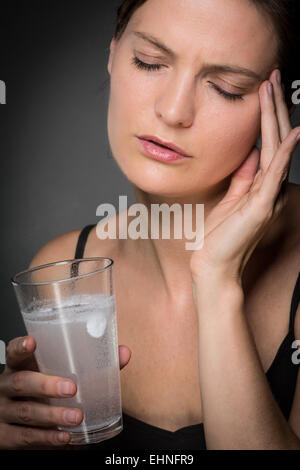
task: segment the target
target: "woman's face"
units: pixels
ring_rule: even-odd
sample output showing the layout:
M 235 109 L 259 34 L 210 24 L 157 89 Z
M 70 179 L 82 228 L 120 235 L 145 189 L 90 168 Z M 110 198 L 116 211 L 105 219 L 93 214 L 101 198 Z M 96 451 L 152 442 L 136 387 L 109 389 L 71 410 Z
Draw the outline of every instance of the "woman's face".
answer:
M 111 77 L 108 116 L 108 134 L 112 152 L 117 163 L 130 182 L 147 193 L 169 197 L 192 196 L 219 183 L 231 174 L 247 156 L 260 134 L 260 105 L 258 91 L 260 85 L 277 65 L 275 61 L 277 48 L 276 37 L 272 31 L 270 21 L 247 0 L 147 0 L 132 16 L 119 42 L 112 40 L 108 69 Z M 137 136 L 152 135 L 178 146 L 191 156 L 174 164 L 154 160 L 142 152 Z M 255 73 L 258 77 L 221 70 L 208 69 L 208 64 L 227 65 L 246 69 Z M 137 32 L 157 39 L 173 52 L 171 55 L 141 37 Z M 134 57 L 148 64 L 160 64 L 153 70 L 140 69 L 132 63 Z M 219 90 L 242 97 L 235 99 L 226 97 Z

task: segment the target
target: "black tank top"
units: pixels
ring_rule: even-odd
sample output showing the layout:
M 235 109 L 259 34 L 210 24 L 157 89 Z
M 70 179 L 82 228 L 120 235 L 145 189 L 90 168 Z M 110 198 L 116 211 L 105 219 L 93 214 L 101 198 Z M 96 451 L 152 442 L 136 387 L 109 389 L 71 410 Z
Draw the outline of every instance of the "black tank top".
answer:
M 206 450 L 204 427 L 203 423 L 193 425 L 181 428 L 174 432 L 150 425 L 123 412 L 123 431 L 113 438 L 103 441 L 98 444 L 83 446 L 75 446 L 83 450 L 100 450 L 135 449 L 178 450 Z M 295 339 L 294 332 L 294 326 L 296 311 L 299 303 L 300 293 L 300 273 L 299 271 L 293 294 L 291 304 L 289 326 L 289 331 L 280 346 L 270 367 L 266 373 L 267 380 L 274 396 L 284 416 L 288 420 L 291 409 L 296 386 L 297 376 L 299 365 L 294 363 L 291 359 L 292 354 L 295 350 L 291 346 Z M 96 224 L 83 227 L 78 240 L 75 256 L 76 259 L 84 257 L 84 251 L 88 236 L 91 230 Z

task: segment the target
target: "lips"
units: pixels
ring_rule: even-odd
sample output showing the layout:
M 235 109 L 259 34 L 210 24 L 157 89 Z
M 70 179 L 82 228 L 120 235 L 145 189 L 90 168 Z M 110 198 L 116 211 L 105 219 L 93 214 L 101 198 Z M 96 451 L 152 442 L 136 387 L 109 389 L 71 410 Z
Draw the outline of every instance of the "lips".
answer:
M 166 142 L 155 136 L 147 135 L 143 135 L 138 138 L 157 144 L 155 145 L 159 145 L 163 148 L 166 148 L 171 150 L 180 155 L 187 158 L 191 156 L 189 155 L 187 155 L 184 151 L 184 150 L 174 144 L 170 142 Z
M 141 148 L 142 152 L 153 159 L 158 160 L 165 163 L 178 163 L 182 162 L 188 159 L 180 153 L 178 153 L 171 149 L 161 145 L 156 142 L 154 143 L 153 141 L 140 138 L 138 138 Z

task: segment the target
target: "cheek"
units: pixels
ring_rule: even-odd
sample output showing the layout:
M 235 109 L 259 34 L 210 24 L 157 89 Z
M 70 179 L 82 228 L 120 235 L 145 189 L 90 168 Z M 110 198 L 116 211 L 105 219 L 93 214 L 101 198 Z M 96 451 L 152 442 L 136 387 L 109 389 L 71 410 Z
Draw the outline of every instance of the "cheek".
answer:
M 189 182 L 188 187 L 191 194 L 195 192 L 199 186 L 211 185 L 219 182 L 224 179 L 240 166 L 255 143 L 260 131 L 260 110 L 258 93 L 254 93 L 245 98 L 244 102 L 228 103 L 222 98 L 218 98 L 213 95 L 208 101 L 204 100 L 199 108 L 194 126 L 193 136 L 199 128 L 199 141 L 194 146 L 199 149 L 199 153 L 189 168 L 184 170 Z M 126 64 L 117 63 L 111 75 L 108 114 L 108 133 L 112 152 L 121 169 L 127 178 L 138 186 L 149 182 L 149 187 L 142 188 L 146 191 L 152 191 L 156 190 L 160 193 L 173 191 L 176 184 L 176 194 L 187 194 L 187 179 L 183 178 L 181 172 L 171 172 L 168 168 L 165 173 L 157 166 L 142 167 L 143 171 L 140 175 L 137 165 L 133 165 L 132 152 L 139 158 L 132 136 L 135 133 L 152 131 L 154 126 L 148 114 L 153 107 L 153 97 L 156 96 L 154 83 L 152 88 L 148 80 L 141 80 L 139 75 Z
M 211 123 L 208 127 L 206 124 L 206 136 L 205 143 L 210 146 L 210 149 L 206 148 L 206 153 L 213 156 L 211 161 L 214 167 L 218 169 L 223 173 L 223 177 L 227 176 L 238 167 L 247 156 L 251 149 L 255 144 L 260 132 L 260 113 L 259 98 L 254 95 L 244 103 L 237 103 L 225 104 L 221 107 L 215 109 L 207 115 L 207 123 Z
M 116 153 L 116 157 L 119 158 L 119 150 L 128 144 L 128 138 L 132 138 L 132 134 L 140 131 L 139 124 L 145 122 L 145 109 L 149 109 L 149 106 L 146 106 L 146 99 L 149 99 L 150 93 L 145 91 L 145 85 L 142 81 L 137 79 L 136 74 L 127 67 L 118 66 L 114 70 L 111 76 L 110 87 L 110 93 L 108 111 L 108 134 L 112 148 Z M 143 131 L 147 132 L 147 128 Z
M 125 64 L 118 64 L 114 70 L 113 74 L 111 76 L 111 87 L 110 106 L 115 118 L 118 120 L 126 118 L 126 123 L 131 120 L 137 122 L 140 116 L 144 113 L 147 97 L 149 102 L 150 100 L 151 93 L 145 79 L 144 81 L 133 69 L 133 66 L 129 66 L 126 62 Z

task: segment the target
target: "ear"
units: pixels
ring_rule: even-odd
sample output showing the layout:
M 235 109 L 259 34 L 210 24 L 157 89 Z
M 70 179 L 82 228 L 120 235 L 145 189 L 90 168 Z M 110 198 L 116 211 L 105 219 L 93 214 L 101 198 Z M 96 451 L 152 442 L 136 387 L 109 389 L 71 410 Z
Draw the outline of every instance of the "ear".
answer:
M 110 75 L 111 75 L 112 63 L 113 62 L 114 50 L 116 46 L 117 40 L 113 38 L 111 41 L 110 46 L 110 53 L 108 62 L 107 69 Z

